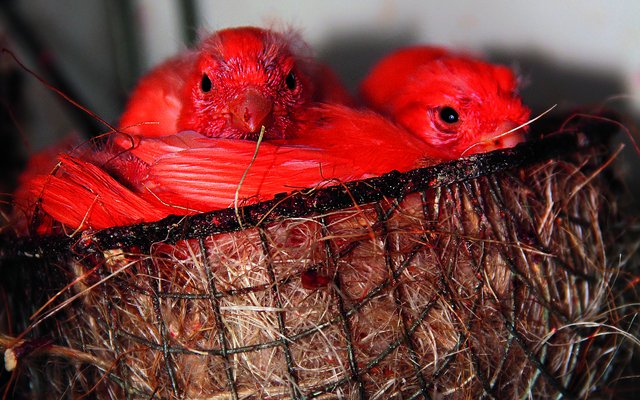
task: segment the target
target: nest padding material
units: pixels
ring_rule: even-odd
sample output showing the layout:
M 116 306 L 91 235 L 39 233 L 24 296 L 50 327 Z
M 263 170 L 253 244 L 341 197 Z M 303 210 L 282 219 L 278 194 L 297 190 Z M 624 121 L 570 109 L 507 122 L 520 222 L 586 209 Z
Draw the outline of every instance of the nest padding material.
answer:
M 638 329 L 625 318 L 624 294 L 629 272 L 620 257 L 620 218 L 603 168 L 609 156 L 598 144 L 584 148 L 579 134 L 567 134 L 506 150 L 424 169 L 279 198 L 266 203 L 183 218 L 171 217 L 159 223 L 89 232 L 69 238 L 30 238 L 5 251 L 3 272 L 14 277 L 8 290 L 12 325 L 5 324 L 2 348 L 16 348 L 39 340 L 34 352 L 18 360 L 15 393 L 28 387 L 32 396 L 71 397 L 91 393 L 100 398 L 182 399 L 387 398 L 578 398 L 615 396 L 610 388 L 629 362 L 628 340 L 618 333 Z M 10 332 L 20 332 L 35 321 L 39 323 L 19 342 L 9 340 Z M 32 321 L 27 318 L 44 305 Z

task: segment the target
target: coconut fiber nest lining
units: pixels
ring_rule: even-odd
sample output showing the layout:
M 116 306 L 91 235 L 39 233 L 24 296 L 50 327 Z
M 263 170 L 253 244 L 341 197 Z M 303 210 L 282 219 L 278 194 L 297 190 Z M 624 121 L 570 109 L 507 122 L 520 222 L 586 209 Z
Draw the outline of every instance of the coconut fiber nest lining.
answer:
M 619 213 L 606 167 L 612 155 L 597 139 L 612 134 L 606 126 L 591 124 L 524 145 L 422 169 L 278 197 L 272 201 L 188 217 L 171 217 L 156 223 L 57 237 L 7 238 L 2 254 L 3 291 L 7 303 L 2 313 L 0 347 L 18 361 L 14 373 L 2 375 L 12 397 L 43 398 L 76 398 L 81 395 L 100 398 L 182 399 L 335 398 L 601 398 L 614 397 L 632 357 L 633 336 L 637 334 L 631 303 L 638 301 L 631 286 L 637 271 L 629 260 L 638 237 L 624 230 L 628 220 Z

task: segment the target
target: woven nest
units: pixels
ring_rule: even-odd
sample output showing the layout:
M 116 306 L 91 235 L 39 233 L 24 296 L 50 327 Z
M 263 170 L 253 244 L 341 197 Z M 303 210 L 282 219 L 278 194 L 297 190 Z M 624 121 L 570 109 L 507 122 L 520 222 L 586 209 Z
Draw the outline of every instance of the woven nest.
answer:
M 280 197 L 265 203 L 182 218 L 172 217 L 157 223 L 82 233 L 77 236 L 15 240 L 4 250 L 2 275 L 11 277 L 5 288 L 9 300 L 0 344 L 17 358 L 17 372 L 11 380 L 14 395 L 25 391 L 25 397 L 73 397 L 90 393 L 100 398 L 214 399 L 281 398 L 559 398 L 614 397 L 612 389 L 631 357 L 630 347 L 638 327 L 631 322 L 627 283 L 633 281 L 634 272 L 624 260 L 634 251 L 621 240 L 624 231 L 603 170 L 610 155 L 586 136 L 575 132 L 505 150 L 424 169 Z

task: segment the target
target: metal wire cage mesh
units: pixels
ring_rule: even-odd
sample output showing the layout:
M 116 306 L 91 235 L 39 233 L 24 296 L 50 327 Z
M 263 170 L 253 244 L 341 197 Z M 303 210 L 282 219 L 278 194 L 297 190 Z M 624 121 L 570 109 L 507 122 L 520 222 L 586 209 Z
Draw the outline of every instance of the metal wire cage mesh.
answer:
M 157 223 L 89 232 L 74 237 L 17 239 L 2 254 L 11 324 L 5 323 L 2 347 L 19 352 L 15 394 L 28 388 L 32 397 L 94 395 L 100 398 L 222 399 L 271 398 L 576 398 L 616 396 L 610 388 L 631 358 L 623 331 L 633 336 L 637 329 L 629 319 L 627 282 L 633 281 L 634 270 L 614 255 L 633 252 L 621 238 L 624 232 L 604 168 L 610 154 L 580 130 L 509 149 L 402 174 L 393 173 L 377 178 L 283 196 L 265 203 L 182 218 L 171 217 Z M 36 322 L 21 341 L 10 334 L 23 331 Z

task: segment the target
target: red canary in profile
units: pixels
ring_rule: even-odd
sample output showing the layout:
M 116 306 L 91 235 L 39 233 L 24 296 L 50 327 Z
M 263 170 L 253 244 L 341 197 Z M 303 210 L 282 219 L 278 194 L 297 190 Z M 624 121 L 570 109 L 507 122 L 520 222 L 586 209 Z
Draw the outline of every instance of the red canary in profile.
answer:
M 360 95 L 366 106 L 387 116 L 433 146 L 441 159 L 453 159 L 466 155 L 511 147 L 524 140 L 527 128 L 514 129 L 526 123 L 531 112 L 523 103 L 517 91 L 517 79 L 512 70 L 504 66 L 491 64 L 466 55 L 452 53 L 442 48 L 419 46 L 396 51 L 379 62 L 361 84 Z
M 326 66 L 315 61 L 309 56 L 307 47 L 295 33 L 282 33 L 254 27 L 239 27 L 217 31 L 202 41 L 197 48 L 180 54 L 157 67 L 141 79 L 130 98 L 120 121 L 120 130 L 126 133 L 143 136 L 164 136 L 187 130 L 195 131 L 207 137 L 238 139 L 256 139 L 262 126 L 266 127 L 265 138 L 285 138 L 294 130 L 292 115 L 313 101 L 337 103 L 348 103 L 352 101 L 346 90 L 332 71 Z M 119 145 L 126 148 L 128 141 L 117 135 Z

